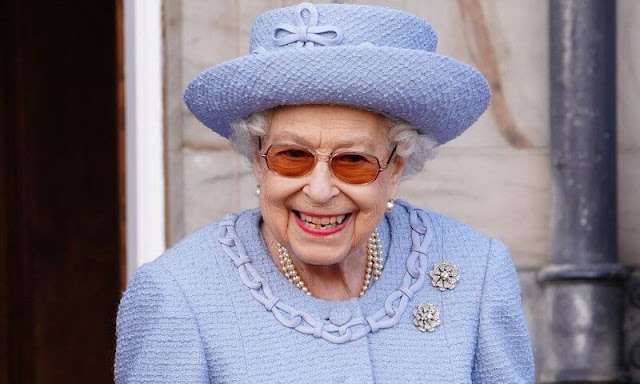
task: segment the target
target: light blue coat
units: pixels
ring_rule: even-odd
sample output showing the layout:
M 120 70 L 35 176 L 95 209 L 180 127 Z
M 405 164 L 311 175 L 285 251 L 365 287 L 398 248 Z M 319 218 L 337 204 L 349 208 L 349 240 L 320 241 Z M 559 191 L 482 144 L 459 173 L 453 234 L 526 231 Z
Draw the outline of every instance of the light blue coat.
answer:
M 135 275 L 120 304 L 117 322 L 116 383 L 493 383 L 533 383 L 534 370 L 531 344 L 522 313 L 520 291 L 515 270 L 503 243 L 485 236 L 465 225 L 435 213 L 422 211 L 401 201 L 379 226 L 384 253 L 384 270 L 381 277 L 362 298 L 339 302 L 329 302 L 304 295 L 285 279 L 268 255 L 258 230 L 260 210 L 251 210 L 232 215 L 191 235 L 153 262 L 142 266 Z M 432 285 L 428 273 L 435 263 L 445 260 L 456 265 L 461 278 L 454 289 L 441 291 Z M 432 303 L 440 312 L 440 325 L 432 332 L 421 332 L 414 324 L 413 310 L 421 303 Z

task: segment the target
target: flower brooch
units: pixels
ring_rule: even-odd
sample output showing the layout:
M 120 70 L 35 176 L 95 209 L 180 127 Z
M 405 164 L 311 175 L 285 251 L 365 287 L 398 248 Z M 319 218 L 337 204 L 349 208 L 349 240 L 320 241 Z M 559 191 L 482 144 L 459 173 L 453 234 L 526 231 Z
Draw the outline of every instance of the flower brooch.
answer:
M 432 281 L 432 285 L 440 290 L 440 291 L 451 290 L 455 288 L 455 284 L 460 280 L 460 277 L 456 266 L 448 261 L 444 261 L 435 265 L 433 269 L 429 273 Z
M 427 331 L 432 333 L 440 323 L 440 311 L 431 303 L 420 303 L 418 308 L 413 311 L 414 317 L 413 321 L 420 331 L 423 332 Z
M 442 292 L 454 289 L 460 278 L 457 267 L 449 261 L 444 261 L 435 264 L 433 268 L 429 273 L 432 285 L 437 288 Z M 414 317 L 413 322 L 421 332 L 433 332 L 440 323 L 440 311 L 431 303 L 421 303 L 413 312 Z

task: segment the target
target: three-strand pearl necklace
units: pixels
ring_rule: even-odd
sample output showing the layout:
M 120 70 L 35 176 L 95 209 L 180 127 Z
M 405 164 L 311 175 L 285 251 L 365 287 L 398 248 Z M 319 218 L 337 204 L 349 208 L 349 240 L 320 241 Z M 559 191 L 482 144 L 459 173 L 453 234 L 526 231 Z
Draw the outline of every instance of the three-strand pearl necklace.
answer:
M 382 250 L 379 233 L 375 231 L 368 240 L 367 245 L 367 261 L 363 284 L 360 291 L 359 296 L 362 296 L 370 286 L 372 281 L 378 280 L 382 272 L 383 267 L 382 260 Z M 292 261 L 288 251 L 285 247 L 278 243 L 278 252 L 282 270 L 286 278 L 299 289 L 308 295 L 313 295 L 300 277 Z

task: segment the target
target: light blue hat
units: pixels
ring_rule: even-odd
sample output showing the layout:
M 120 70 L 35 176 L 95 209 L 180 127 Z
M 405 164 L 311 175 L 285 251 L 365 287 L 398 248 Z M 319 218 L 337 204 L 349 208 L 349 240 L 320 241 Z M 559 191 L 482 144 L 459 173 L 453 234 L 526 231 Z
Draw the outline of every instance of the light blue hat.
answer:
M 429 23 L 408 13 L 388 8 L 345 4 L 318 4 L 303 3 L 297 6 L 270 10 L 259 16 L 253 24 L 250 42 L 251 54 L 211 67 L 194 78 L 186 88 L 184 100 L 188 108 L 203 124 L 224 137 L 228 137 L 230 122 L 278 105 L 325 104 L 348 105 L 396 117 L 412 123 L 416 128 L 442 144 L 458 136 L 479 118 L 488 106 L 491 94 L 487 81 L 476 69 L 448 57 L 436 54 L 437 35 Z

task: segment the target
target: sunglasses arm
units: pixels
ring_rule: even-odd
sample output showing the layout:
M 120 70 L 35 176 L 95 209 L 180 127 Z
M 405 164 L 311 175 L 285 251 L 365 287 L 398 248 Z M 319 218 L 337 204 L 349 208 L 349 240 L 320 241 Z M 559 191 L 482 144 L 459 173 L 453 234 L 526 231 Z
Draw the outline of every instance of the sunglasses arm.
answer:
M 396 144 L 393 149 L 386 163 L 383 167 L 380 168 L 380 171 L 386 170 L 388 167 L 395 153 L 397 148 L 397 144 Z
M 258 155 L 262 158 L 266 159 L 266 153 L 263 153 L 262 150 L 262 138 L 261 136 L 257 136 L 258 146 Z

